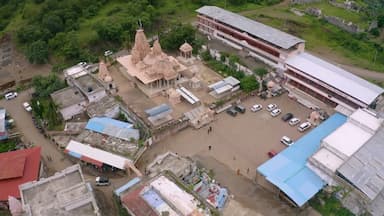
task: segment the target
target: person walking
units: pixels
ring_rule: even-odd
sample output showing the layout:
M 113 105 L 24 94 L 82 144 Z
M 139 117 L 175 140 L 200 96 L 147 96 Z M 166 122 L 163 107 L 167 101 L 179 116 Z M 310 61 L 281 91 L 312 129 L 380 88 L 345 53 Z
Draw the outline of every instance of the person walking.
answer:
M 209 151 L 213 148 L 212 147 L 210 144 L 208 147 Z

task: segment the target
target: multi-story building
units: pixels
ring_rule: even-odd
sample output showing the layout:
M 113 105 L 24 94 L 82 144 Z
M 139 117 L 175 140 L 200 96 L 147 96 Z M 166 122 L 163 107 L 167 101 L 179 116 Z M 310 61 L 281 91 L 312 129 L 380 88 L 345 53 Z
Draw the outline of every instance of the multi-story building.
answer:
M 248 52 L 250 56 L 253 56 L 274 67 L 284 67 L 284 62 L 288 57 L 304 51 L 305 45 L 305 41 L 299 38 L 263 24 L 239 15 L 214 6 L 203 6 L 197 10 L 197 26 L 200 31 L 213 37 L 237 49 L 242 49 Z
M 305 41 L 296 37 L 242 16 L 214 6 L 205 6 L 197 9 L 197 26 L 200 31 L 233 47 L 247 52 L 252 56 L 276 68 L 280 68 L 284 71 L 285 79 L 284 83 L 288 87 L 294 87 L 287 90 L 297 89 L 320 100 L 325 103 L 334 107 L 340 105 L 352 111 L 357 108 L 375 108 L 377 102 L 384 89 L 371 83 L 319 58 L 305 52 Z
M 335 107 L 338 105 L 352 109 L 360 108 L 374 107 L 379 97 L 384 91 L 381 87 L 375 85 L 345 70 L 310 54 L 304 52 L 293 56 L 286 60 L 286 68 L 285 75 L 287 79 L 286 84 L 294 87 L 324 102 L 325 103 Z

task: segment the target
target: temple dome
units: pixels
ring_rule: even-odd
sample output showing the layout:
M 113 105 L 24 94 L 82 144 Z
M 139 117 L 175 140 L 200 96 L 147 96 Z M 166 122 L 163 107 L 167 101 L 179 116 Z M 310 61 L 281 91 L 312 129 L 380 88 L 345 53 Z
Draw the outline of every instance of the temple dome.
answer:
M 182 52 L 190 52 L 194 49 L 193 48 L 189 43 L 186 42 L 180 46 L 179 50 Z

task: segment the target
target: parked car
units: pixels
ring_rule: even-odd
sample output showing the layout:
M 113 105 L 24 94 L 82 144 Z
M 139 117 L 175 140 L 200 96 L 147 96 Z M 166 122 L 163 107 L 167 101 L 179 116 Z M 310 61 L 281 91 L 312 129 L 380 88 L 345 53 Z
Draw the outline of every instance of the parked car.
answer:
M 241 105 L 237 105 L 233 108 L 238 112 L 244 114 L 246 111 L 245 107 L 244 107 Z
M 311 127 L 311 123 L 309 122 L 305 122 L 301 124 L 300 124 L 298 128 L 299 131 L 302 132 L 303 132 Z
M 18 96 L 17 92 L 11 91 L 13 92 L 9 92 L 4 95 L 4 96 L 6 100 L 10 100 L 17 97 Z
M 294 143 L 293 140 L 286 136 L 283 136 L 280 141 L 281 143 L 285 145 L 290 146 Z
M 111 55 L 114 53 L 112 51 L 108 50 L 104 52 L 104 56 L 106 57 Z
M 281 110 L 277 108 L 278 109 L 275 109 L 270 112 L 271 116 L 275 117 L 279 115 L 281 112 Z
M 291 113 L 285 113 L 287 114 L 283 115 L 281 119 L 285 122 L 286 122 L 293 118 L 293 114 Z
M 273 150 L 272 150 L 267 153 L 270 158 L 274 157 L 277 153 Z
M 277 105 L 275 104 L 268 104 L 266 109 L 268 110 L 266 111 L 271 111 L 277 108 Z
M 289 125 L 294 126 L 298 124 L 299 122 L 300 124 L 300 119 L 298 118 L 293 118 L 289 120 Z
M 106 186 L 110 185 L 110 182 L 108 178 L 103 176 L 100 176 L 96 177 L 96 186 Z
M 83 66 L 83 67 L 87 65 L 87 63 L 85 62 L 79 62 L 78 64 L 79 66 Z
M 24 109 L 28 112 L 31 112 L 32 110 L 32 108 L 28 102 L 24 102 L 23 105 Z
M 256 104 L 252 106 L 251 109 L 252 112 L 256 112 L 262 109 L 262 105 L 260 104 Z
M 234 117 L 237 115 L 237 111 L 232 107 L 233 108 L 228 109 L 226 112 L 230 115 Z

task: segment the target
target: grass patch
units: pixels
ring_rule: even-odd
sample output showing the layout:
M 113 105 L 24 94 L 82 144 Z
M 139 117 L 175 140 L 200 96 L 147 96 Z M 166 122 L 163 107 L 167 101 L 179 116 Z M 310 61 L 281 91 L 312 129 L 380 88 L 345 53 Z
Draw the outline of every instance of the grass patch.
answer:
M 311 52 L 318 53 L 332 59 L 339 63 L 346 64 L 377 71 L 384 71 L 384 56 L 383 52 L 378 51 L 376 46 L 371 39 L 363 36 L 353 35 L 342 30 L 324 21 L 308 16 L 299 17 L 290 12 L 288 6 L 279 6 L 269 7 L 254 11 L 251 13 L 245 13 L 246 16 L 294 35 L 306 40 L 306 49 Z M 376 54 L 376 62 L 374 60 Z
M 332 194 L 327 194 L 327 193 L 323 191 L 319 193 L 315 196 L 316 197 L 309 201 L 309 204 L 315 209 L 323 216 L 353 216 L 355 215 L 348 210 L 348 209 L 344 208 L 338 199 Z
M 0 141 L 0 153 L 11 151 L 15 150 L 17 142 L 15 139 L 8 139 L 6 140 Z
M 367 28 L 369 25 L 369 20 L 367 20 L 367 16 L 362 12 L 359 13 L 350 11 L 342 8 L 336 7 L 332 5 L 326 1 L 323 1 L 314 3 L 309 4 L 295 5 L 293 7 L 303 10 L 304 10 L 309 7 L 321 9 L 323 14 L 327 16 L 334 16 L 339 17 L 345 20 L 346 21 L 350 21 L 360 26 L 360 28 Z

